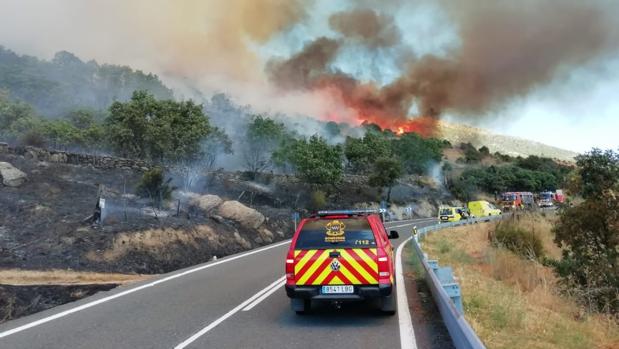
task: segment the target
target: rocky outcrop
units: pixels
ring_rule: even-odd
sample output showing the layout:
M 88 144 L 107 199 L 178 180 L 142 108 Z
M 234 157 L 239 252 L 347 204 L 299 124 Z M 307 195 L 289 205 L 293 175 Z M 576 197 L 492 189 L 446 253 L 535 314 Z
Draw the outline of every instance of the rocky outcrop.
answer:
M 412 209 L 414 214 L 420 217 L 433 217 L 437 214 L 437 210 L 435 205 L 432 205 L 429 201 L 425 200 L 421 200 L 416 203 L 417 204 L 412 205 Z
M 27 175 L 23 172 L 16 168 L 8 162 L 0 162 L 0 176 L 4 185 L 12 187 L 18 187 L 22 185 L 27 179 Z
M 264 223 L 265 219 L 264 215 L 254 209 L 248 207 L 237 201 L 227 201 L 219 206 L 218 215 L 226 219 L 235 221 L 244 227 L 250 229 L 256 229 Z

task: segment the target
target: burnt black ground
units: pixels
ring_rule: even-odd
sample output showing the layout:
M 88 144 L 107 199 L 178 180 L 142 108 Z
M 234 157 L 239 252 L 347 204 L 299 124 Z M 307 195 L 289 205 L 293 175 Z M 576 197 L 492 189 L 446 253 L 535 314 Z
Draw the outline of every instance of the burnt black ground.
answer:
M 214 221 L 203 213 L 188 215 L 186 209 L 177 217 L 157 218 L 143 214 L 135 207 L 125 221 L 120 213 L 108 217 L 102 226 L 95 226 L 83 220 L 93 214 L 98 197 L 99 185 L 106 187 L 106 198 L 108 206 L 122 202 L 120 198 L 123 193 L 133 193 L 140 178 L 140 172 L 122 169 L 100 169 L 84 166 L 39 162 L 10 154 L 0 154 L 0 161 L 7 161 L 28 174 L 28 179 L 22 186 L 15 188 L 0 185 L 0 268 L 47 269 L 51 268 L 90 271 L 158 274 L 209 261 L 214 255 L 219 257 L 243 251 L 247 248 L 235 242 L 233 233 L 237 232 L 249 242 L 252 249 L 264 243 L 255 242 L 256 232 L 242 227 L 230 221 Z M 205 239 L 197 239 L 196 244 L 168 243 L 164 259 L 160 253 L 155 254 L 148 250 L 135 250 L 122 259 L 111 262 L 88 259 L 88 253 L 103 251 L 110 247 L 115 237 L 120 233 L 170 228 L 191 233 L 198 225 L 206 225 L 216 231 L 222 243 L 217 245 L 210 243 Z M 276 240 L 285 238 L 274 233 L 280 231 L 291 236 L 291 209 L 265 207 L 263 211 L 269 219 L 266 225 L 275 235 Z M 147 206 L 142 202 L 136 200 L 131 204 Z
M 114 284 L 106 284 L 104 285 L 82 285 L 70 286 L 50 285 L 18 286 L 0 285 L 0 323 L 13 319 L 43 311 L 66 303 L 73 302 L 82 298 L 90 296 L 101 291 L 107 291 L 118 286 Z

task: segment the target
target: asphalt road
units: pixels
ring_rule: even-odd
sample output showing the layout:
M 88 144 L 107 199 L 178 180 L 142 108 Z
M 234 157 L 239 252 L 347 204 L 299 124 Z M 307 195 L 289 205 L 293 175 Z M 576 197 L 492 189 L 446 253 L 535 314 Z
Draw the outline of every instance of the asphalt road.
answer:
M 287 241 L 175 272 L 142 283 L 118 288 L 43 312 L 8 322 L 0 326 L 0 348 L 46 348 L 284 348 L 370 348 L 427 347 L 417 344 L 413 334 L 418 332 L 419 320 L 413 316 L 414 332 L 406 334 L 406 316 L 409 312 L 400 307 L 397 316 L 384 316 L 371 307 L 351 304 L 337 310 L 328 305 L 319 307 L 311 314 L 300 316 L 291 311 L 283 286 L 284 263 L 289 241 Z M 434 223 L 431 219 L 388 223 L 387 227 L 400 231 L 401 238 L 393 242 L 395 247 L 401 245 L 409 235 L 413 224 L 420 227 Z M 418 297 L 408 295 L 406 299 L 414 302 Z M 410 308 L 419 308 L 413 303 Z

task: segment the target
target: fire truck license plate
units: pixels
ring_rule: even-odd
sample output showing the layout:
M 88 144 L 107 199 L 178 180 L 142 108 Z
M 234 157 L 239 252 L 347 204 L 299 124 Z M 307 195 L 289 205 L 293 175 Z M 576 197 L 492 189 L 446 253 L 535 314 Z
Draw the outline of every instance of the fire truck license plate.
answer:
M 354 293 L 354 289 L 352 285 L 346 285 L 342 286 L 322 286 L 321 293 L 324 294 L 350 294 Z

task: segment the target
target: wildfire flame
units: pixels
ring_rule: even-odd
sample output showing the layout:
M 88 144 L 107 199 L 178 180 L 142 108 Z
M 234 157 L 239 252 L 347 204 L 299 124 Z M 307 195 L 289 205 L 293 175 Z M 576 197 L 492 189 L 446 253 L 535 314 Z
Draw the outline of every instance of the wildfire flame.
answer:
M 423 137 L 433 137 L 437 135 L 438 119 L 431 117 L 415 117 L 415 118 L 408 120 L 395 123 L 381 123 L 382 120 L 375 120 L 380 127 L 384 129 L 388 129 L 392 130 L 395 134 L 399 136 L 408 133 L 416 133 Z

